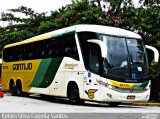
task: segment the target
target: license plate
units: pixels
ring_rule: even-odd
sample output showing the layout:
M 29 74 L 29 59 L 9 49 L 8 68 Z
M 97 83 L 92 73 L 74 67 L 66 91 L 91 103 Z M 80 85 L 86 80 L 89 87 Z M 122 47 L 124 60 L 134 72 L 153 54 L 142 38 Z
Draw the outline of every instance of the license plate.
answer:
M 129 95 L 128 94 L 127 99 L 131 100 L 130 99 L 132 100 L 135 99 L 135 96 L 133 95 Z

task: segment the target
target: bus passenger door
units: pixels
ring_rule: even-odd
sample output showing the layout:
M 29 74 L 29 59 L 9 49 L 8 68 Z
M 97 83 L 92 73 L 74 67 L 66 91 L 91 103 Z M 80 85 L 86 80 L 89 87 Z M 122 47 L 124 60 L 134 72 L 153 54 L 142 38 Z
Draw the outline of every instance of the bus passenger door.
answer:
M 99 96 L 99 88 L 97 80 L 100 80 L 100 74 L 99 76 L 100 70 L 100 47 L 96 44 L 92 43 L 88 43 L 87 51 L 86 54 L 85 58 L 88 70 L 87 74 L 85 74 L 84 79 L 84 98 L 90 100 L 98 100 Z

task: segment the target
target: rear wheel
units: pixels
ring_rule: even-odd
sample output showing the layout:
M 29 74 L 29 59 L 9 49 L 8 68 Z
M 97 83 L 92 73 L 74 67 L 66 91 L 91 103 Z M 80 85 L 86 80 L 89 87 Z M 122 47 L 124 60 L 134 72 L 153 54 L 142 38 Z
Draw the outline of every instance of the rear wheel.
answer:
M 23 94 L 22 89 L 22 85 L 20 81 L 17 81 L 16 85 L 15 90 L 17 96 L 22 96 L 22 92 Z
M 22 84 L 20 80 L 18 80 L 16 84 L 15 91 L 16 95 L 18 96 L 22 96 L 26 97 L 29 96 L 29 93 L 23 92 L 22 89 Z
M 79 95 L 79 91 L 77 86 L 75 84 L 73 85 L 69 85 L 68 92 L 68 97 L 71 104 L 83 104 L 84 102 L 84 100 L 80 99 Z
M 12 79 L 10 82 L 9 89 L 13 97 L 14 96 L 29 96 L 29 93 L 23 92 L 22 89 L 22 84 L 20 80 L 19 79 L 16 83 L 16 85 L 14 85 L 14 81 Z
M 9 86 L 9 91 L 10 91 L 12 96 L 15 96 L 16 94 L 14 82 L 15 81 L 11 80 Z

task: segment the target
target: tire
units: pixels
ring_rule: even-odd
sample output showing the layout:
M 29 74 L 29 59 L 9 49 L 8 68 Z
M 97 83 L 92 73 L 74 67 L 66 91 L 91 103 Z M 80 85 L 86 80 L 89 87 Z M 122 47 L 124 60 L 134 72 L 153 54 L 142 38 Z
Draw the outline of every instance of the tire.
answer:
M 121 104 L 120 103 L 120 102 L 108 102 L 109 106 L 112 107 L 116 107 Z
M 9 91 L 10 91 L 12 96 L 16 96 L 15 86 L 13 81 L 10 81 L 9 87 Z
M 29 96 L 29 93 L 23 92 L 22 89 L 22 85 L 21 81 L 17 81 L 15 89 L 15 92 L 16 96 L 20 96 L 27 97 Z
M 10 84 L 9 89 L 11 93 L 12 96 L 22 96 L 26 97 L 29 96 L 29 93 L 27 93 L 22 91 L 22 86 L 21 81 L 17 81 L 16 86 L 15 86 L 13 81 L 10 81 Z
M 16 83 L 15 92 L 17 96 L 22 96 L 22 92 L 23 94 L 22 89 L 22 85 L 20 81 L 19 81 Z
M 83 104 L 84 102 L 84 100 L 80 99 L 79 95 L 79 91 L 77 86 L 75 85 L 69 85 L 68 93 L 68 97 L 71 104 Z

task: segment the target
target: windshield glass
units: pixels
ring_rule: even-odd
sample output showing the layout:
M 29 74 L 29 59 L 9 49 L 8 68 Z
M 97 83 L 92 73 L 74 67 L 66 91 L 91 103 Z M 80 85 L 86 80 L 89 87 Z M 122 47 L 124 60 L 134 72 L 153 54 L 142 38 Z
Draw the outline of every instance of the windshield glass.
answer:
M 145 49 L 144 51 L 144 47 L 141 41 L 140 40 L 132 39 L 126 39 L 128 48 L 130 61 L 130 65 L 132 72 L 132 78 L 136 78 L 137 77 L 139 78 L 143 76 L 143 74 L 144 74 L 148 73 L 148 69 L 147 65 L 148 67 L 147 63 L 148 65 Z
M 137 78 L 141 78 L 147 74 L 148 73 L 148 69 L 147 64 L 146 55 L 143 44 L 142 44 L 141 40 L 133 39 L 128 39 L 121 37 L 110 36 L 104 35 L 99 35 L 99 39 L 103 41 L 106 44 L 107 48 L 107 52 L 106 56 L 103 61 L 103 74 L 117 76 L 123 78 L 131 78 L 135 79 Z

